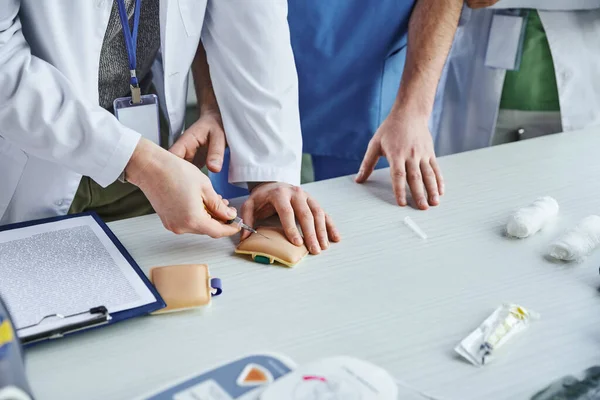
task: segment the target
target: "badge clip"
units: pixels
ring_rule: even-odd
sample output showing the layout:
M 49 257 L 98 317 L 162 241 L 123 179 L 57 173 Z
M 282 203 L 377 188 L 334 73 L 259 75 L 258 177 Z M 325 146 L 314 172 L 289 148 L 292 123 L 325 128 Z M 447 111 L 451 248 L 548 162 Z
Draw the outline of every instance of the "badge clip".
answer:
M 130 72 L 131 82 L 130 86 L 132 101 L 133 104 L 139 104 L 142 102 L 141 99 L 141 90 L 139 86 L 137 78 L 135 69 L 131 69 Z
M 133 104 L 139 104 L 142 102 L 141 97 L 141 90 L 139 86 L 136 86 L 130 85 L 132 101 Z

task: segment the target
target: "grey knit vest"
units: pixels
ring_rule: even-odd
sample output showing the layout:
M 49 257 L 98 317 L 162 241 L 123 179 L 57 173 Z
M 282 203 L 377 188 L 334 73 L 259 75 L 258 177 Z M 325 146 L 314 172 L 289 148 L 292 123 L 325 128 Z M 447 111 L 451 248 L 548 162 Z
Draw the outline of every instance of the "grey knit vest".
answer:
M 113 102 L 116 98 L 130 96 L 129 81 L 129 63 L 116 0 L 113 5 L 104 39 L 100 57 L 99 72 L 99 104 L 104 108 L 112 111 Z M 159 0 L 141 0 L 140 20 L 138 29 L 137 50 L 137 60 L 136 73 L 142 89 L 142 94 L 147 94 L 151 84 L 152 76 L 150 69 L 160 47 L 159 6 Z M 132 30 L 135 0 L 125 0 L 130 26 Z

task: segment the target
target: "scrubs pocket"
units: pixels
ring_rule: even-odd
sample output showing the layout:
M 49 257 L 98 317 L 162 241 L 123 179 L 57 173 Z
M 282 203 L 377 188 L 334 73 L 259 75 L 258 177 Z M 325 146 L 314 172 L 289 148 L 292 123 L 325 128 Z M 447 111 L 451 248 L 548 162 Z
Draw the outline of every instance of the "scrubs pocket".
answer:
M 0 220 L 6 211 L 19 183 L 28 159 L 27 155 L 23 151 L 0 136 Z

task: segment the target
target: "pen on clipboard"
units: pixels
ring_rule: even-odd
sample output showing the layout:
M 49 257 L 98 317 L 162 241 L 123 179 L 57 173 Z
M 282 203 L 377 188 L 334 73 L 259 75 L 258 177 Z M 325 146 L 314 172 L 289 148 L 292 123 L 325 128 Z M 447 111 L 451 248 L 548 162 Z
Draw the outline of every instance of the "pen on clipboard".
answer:
M 105 306 L 98 306 L 85 311 L 69 315 L 55 314 L 48 315 L 41 318 L 39 322 L 23 327 L 16 329 L 17 333 L 23 344 L 28 344 L 48 339 L 54 339 L 62 337 L 67 334 L 86 329 L 102 325 L 107 324 L 112 318 Z M 50 330 L 31 334 L 26 334 L 20 335 L 19 332 L 42 325 L 44 321 L 52 318 L 56 318 L 65 321 L 66 323 Z M 89 313 L 89 318 L 75 322 L 68 323 L 69 319 L 82 316 Z

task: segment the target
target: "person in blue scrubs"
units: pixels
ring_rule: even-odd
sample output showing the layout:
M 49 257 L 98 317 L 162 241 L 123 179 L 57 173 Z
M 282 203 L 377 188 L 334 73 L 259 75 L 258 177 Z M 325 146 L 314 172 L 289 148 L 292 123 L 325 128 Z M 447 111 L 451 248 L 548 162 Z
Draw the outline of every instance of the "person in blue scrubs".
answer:
M 435 157 L 433 143 L 428 125 L 437 86 L 458 22 L 463 0 L 378 0 L 376 5 L 366 0 L 288 0 L 288 18 L 299 79 L 299 102 L 305 152 L 312 156 L 316 180 L 357 173 L 356 182 L 365 182 L 375 168 L 390 166 L 393 188 L 397 203 L 402 206 L 407 204 L 407 182 L 416 206 L 422 210 L 437 204 L 444 190 L 443 179 Z M 227 167 L 222 173 L 210 175 L 215 189 L 226 198 L 246 194 L 242 190 L 226 183 Z

